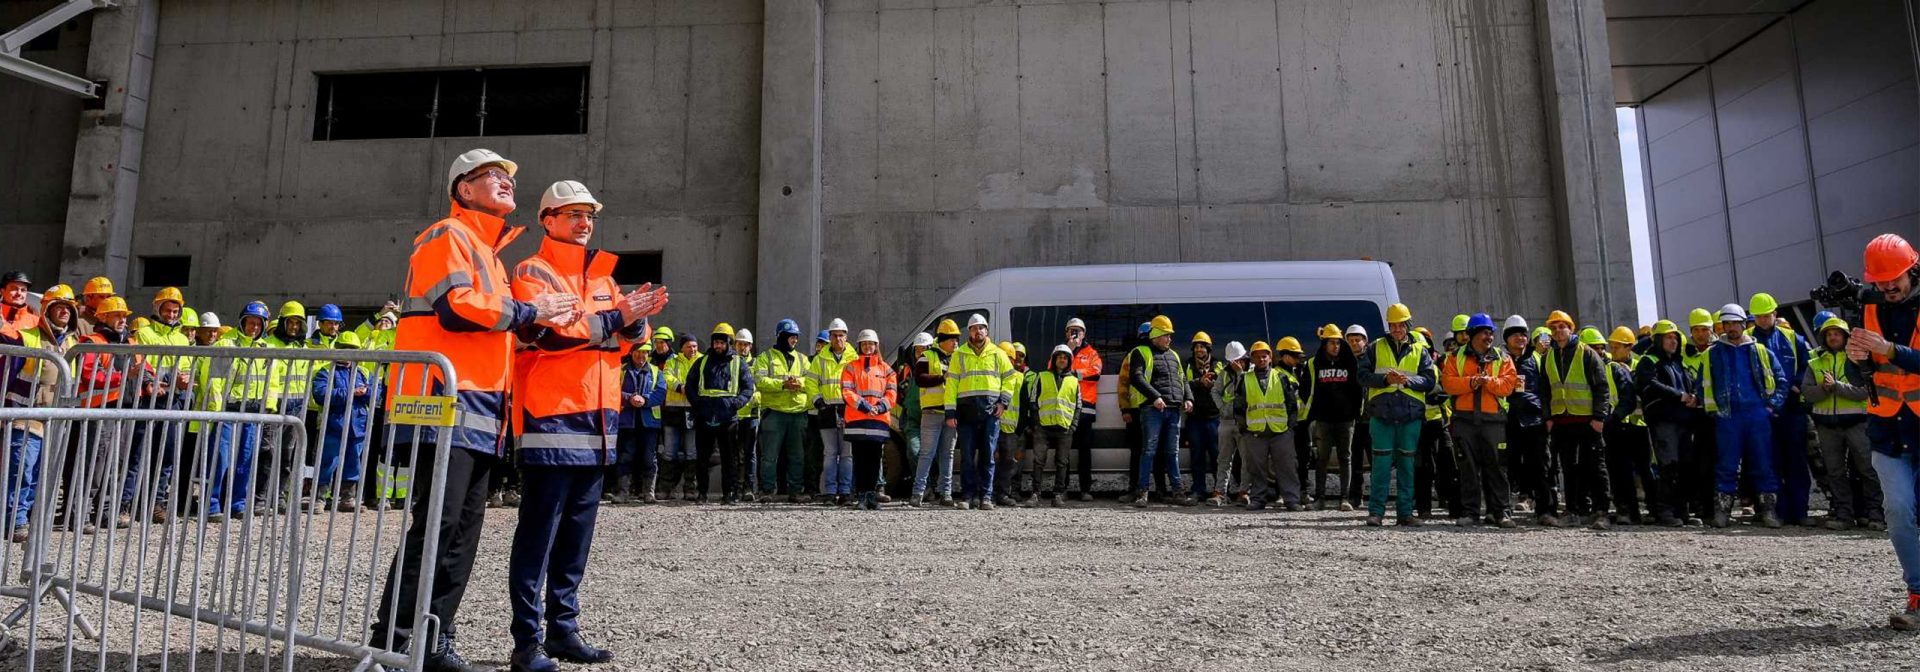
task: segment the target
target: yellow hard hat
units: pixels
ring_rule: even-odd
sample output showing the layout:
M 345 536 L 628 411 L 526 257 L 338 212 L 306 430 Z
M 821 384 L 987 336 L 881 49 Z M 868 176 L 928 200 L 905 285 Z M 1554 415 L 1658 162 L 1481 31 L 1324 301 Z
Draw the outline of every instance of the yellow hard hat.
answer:
M 1149 338 L 1156 338 L 1173 334 L 1174 330 L 1173 325 L 1170 318 L 1164 315 L 1158 315 L 1149 320 Z
M 1264 352 L 1272 353 L 1273 350 L 1266 341 L 1255 341 L 1249 350 L 1249 354 Z
M 356 333 L 349 331 L 343 331 L 336 336 L 334 343 L 334 349 L 360 349 L 363 345 L 362 341 Z
M 1651 335 L 1656 337 L 1668 334 L 1678 334 L 1679 330 L 1676 324 L 1670 320 L 1663 319 L 1658 321 L 1652 326 Z
M 166 287 L 157 292 L 153 300 L 153 304 L 157 305 L 161 303 L 170 301 L 184 305 L 184 300 L 181 291 L 175 287 Z
M 735 335 L 735 330 L 727 323 L 723 322 L 716 325 L 711 332 L 711 336 L 725 336 L 730 339 Z
M 1299 342 L 1295 337 L 1289 336 L 1281 339 L 1276 343 L 1274 349 L 1281 353 L 1304 354 Z
M 959 336 L 960 332 L 957 323 L 951 319 L 942 319 L 938 324 L 936 330 L 936 335 L 943 336 Z
M 1713 314 L 1704 308 L 1695 308 L 1690 312 L 1688 321 L 1690 328 L 1706 327 L 1709 328 L 1713 327 L 1715 322 Z
M 96 311 L 96 315 L 102 318 L 117 314 L 123 316 L 131 314 L 123 298 L 116 296 L 111 296 L 102 300 Z
M 1618 326 L 1611 334 L 1608 340 L 1612 343 L 1624 345 L 1631 345 L 1635 343 L 1637 339 L 1635 333 L 1627 327 L 1623 326 Z
M 133 319 L 130 324 L 131 330 L 138 331 L 147 328 L 152 323 L 147 317 L 138 317 Z
M 1013 345 L 1014 351 L 1020 355 L 1024 356 L 1028 354 L 1027 347 L 1022 343 L 1016 341 Z
M 183 307 L 180 320 L 181 326 L 189 328 L 199 328 L 199 313 L 190 307 Z
M 1850 331 L 1850 325 L 1839 317 L 1832 317 L 1822 324 L 1820 330 L 1823 333 L 1830 329 L 1838 329 L 1844 332 Z
M 1467 330 L 1470 320 L 1470 316 L 1463 314 L 1458 314 L 1452 319 L 1451 326 L 1451 331 L 1456 332 L 1463 332 Z
M 64 284 L 57 284 L 43 293 L 41 303 L 43 309 L 49 305 L 57 301 L 64 301 L 71 305 L 75 302 L 75 296 L 71 286 Z
M 1590 326 L 1582 329 L 1578 332 L 1579 341 L 1583 344 L 1591 346 L 1598 345 L 1606 345 L 1606 339 L 1602 336 L 1600 331 L 1596 328 Z
M 1209 334 L 1203 331 L 1199 331 L 1193 336 L 1192 343 L 1201 343 L 1212 346 L 1213 342 Z
M 280 307 L 276 319 L 277 320 L 293 317 L 305 318 L 307 315 L 304 305 L 297 301 L 286 301 Z
M 1329 323 L 1321 327 L 1318 331 L 1318 337 L 1322 339 L 1331 339 L 1336 340 L 1342 338 L 1341 330 L 1337 325 Z
M 675 338 L 675 333 L 669 327 L 663 326 L 654 330 L 653 340 L 664 340 L 671 343 Z
M 1762 292 L 1754 294 L 1751 298 L 1748 313 L 1755 316 L 1770 314 L 1777 312 L 1778 306 L 1777 302 L 1770 294 Z
M 1411 320 L 1412 315 L 1409 307 L 1402 303 L 1396 303 L 1389 306 L 1386 315 L 1386 322 L 1389 324 L 1395 324 L 1407 322 Z
M 84 284 L 83 294 L 96 295 L 110 295 L 114 294 L 115 290 L 111 281 L 105 277 L 94 277 Z
M 1549 315 L 1544 325 L 1550 328 L 1557 323 L 1561 323 L 1565 324 L 1570 328 L 1574 327 L 1575 323 L 1572 317 L 1566 312 L 1559 310 L 1554 310 Z

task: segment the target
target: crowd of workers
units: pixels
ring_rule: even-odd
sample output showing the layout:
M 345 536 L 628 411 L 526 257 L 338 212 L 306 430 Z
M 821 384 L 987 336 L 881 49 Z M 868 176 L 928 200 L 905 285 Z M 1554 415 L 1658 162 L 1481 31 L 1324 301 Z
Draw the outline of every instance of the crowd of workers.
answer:
M 418 507 L 440 486 L 441 530 L 428 530 L 418 509 L 384 594 L 372 641 L 399 647 L 416 637 L 430 647 L 429 669 L 470 669 L 453 647 L 455 619 L 487 506 L 506 474 L 516 475 L 519 515 L 509 567 L 515 670 L 555 670 L 555 661 L 600 662 L 613 656 L 580 637 L 576 596 L 600 503 L 784 500 L 878 510 L 893 480 L 909 505 L 983 510 L 1092 500 L 1091 447 L 1103 358 L 1076 317 L 1034 363 L 1025 344 L 993 341 L 986 316 L 942 322 L 887 358 L 878 335 L 834 319 L 807 344 L 795 320 L 780 320 L 764 349 L 749 331 L 721 323 L 699 337 L 648 323 L 669 301 L 661 286 L 623 292 L 611 278 L 614 257 L 589 247 L 602 206 L 580 182 L 556 182 L 541 195 L 541 249 L 509 272 L 496 255 L 521 230 L 507 225 L 517 165 L 488 150 L 470 150 L 449 169 L 450 214 L 415 238 L 405 297 L 352 331 L 332 304 L 310 317 L 300 303 L 245 305 L 237 327 L 188 309 L 178 289 L 161 290 L 140 325 L 106 278 L 47 289 L 37 307 L 25 302 L 33 283 L 19 272 L 2 278 L 0 342 L 61 352 L 79 342 L 272 348 L 390 349 L 439 351 L 454 362 L 459 381 L 429 380 L 432 393 L 455 396 L 463 415 L 456 427 L 394 425 L 396 443 L 452 433 L 445 483 L 415 482 Z M 1915 443 L 1920 428 L 1920 305 L 1910 297 L 1916 255 L 1903 239 L 1886 235 L 1866 252 L 1867 279 L 1881 291 L 1857 326 L 1823 312 L 1807 339 L 1788 325 L 1771 295 L 1641 327 L 1585 328 L 1559 310 L 1534 327 L 1523 316 L 1455 315 L 1445 335 L 1415 327 L 1407 305 L 1386 309 L 1387 333 L 1374 337 L 1361 326 L 1323 325 L 1311 351 L 1295 338 L 1216 345 L 1206 332 L 1182 339 L 1166 316 L 1143 323 L 1116 371 L 1129 460 L 1124 504 L 1365 509 L 1367 525 L 1419 526 L 1440 511 L 1456 525 L 1519 526 L 1522 513 L 1542 527 L 1640 525 L 1727 527 L 1743 516 L 1758 526 L 1889 529 L 1912 597 L 1893 625 L 1920 628 L 1920 537 L 1914 522 Z M 209 356 L 116 373 L 99 357 L 76 368 L 92 407 L 137 394 L 143 408 L 258 411 L 303 416 L 323 445 L 316 455 L 313 499 L 340 510 L 385 503 L 393 486 L 359 487 L 392 373 L 372 364 L 276 362 L 262 370 L 209 372 Z M 196 468 L 210 503 L 197 514 L 210 521 L 249 513 L 246 500 L 222 489 L 285 439 L 221 427 L 211 465 Z M 8 374 L 8 405 L 47 403 L 50 372 L 18 362 Z M 10 436 L 12 474 L 34 473 L 44 427 L 22 420 Z M 128 469 L 123 498 L 196 485 L 180 471 Z M 16 541 L 23 539 L 37 484 L 17 477 L 7 491 Z M 424 535 L 442 538 L 433 587 L 417 586 Z M 426 588 L 439 632 L 410 633 L 415 594 Z M 1808 509 L 1816 474 L 1830 504 L 1823 520 Z

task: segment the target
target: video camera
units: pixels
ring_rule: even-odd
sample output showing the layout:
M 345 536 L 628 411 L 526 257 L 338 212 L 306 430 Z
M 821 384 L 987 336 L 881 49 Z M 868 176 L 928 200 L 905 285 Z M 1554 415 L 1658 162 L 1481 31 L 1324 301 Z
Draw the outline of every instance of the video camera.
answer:
M 1881 300 L 1883 295 L 1878 289 L 1840 271 L 1834 271 L 1823 285 L 1810 291 L 1810 298 L 1823 308 L 1830 310 L 1851 324 L 1860 324 L 1863 306 Z M 1812 325 L 1817 331 L 1819 325 Z

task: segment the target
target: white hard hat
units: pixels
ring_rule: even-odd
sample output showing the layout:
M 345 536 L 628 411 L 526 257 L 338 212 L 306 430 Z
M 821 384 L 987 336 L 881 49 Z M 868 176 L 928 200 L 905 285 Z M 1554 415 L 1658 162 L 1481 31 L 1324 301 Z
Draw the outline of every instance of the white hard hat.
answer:
M 936 341 L 932 335 L 925 332 L 920 332 L 914 336 L 911 345 L 919 347 L 932 347 Z
M 1084 321 L 1079 318 L 1072 318 L 1067 322 L 1066 327 L 1069 330 L 1077 328 L 1081 329 L 1084 331 L 1086 327 Z
M 214 312 L 202 312 L 198 314 L 199 322 L 199 327 L 209 329 L 218 329 L 222 327 L 219 317 Z
M 873 330 L 869 329 L 863 329 L 858 334 L 856 343 L 865 343 L 870 342 L 878 344 L 879 340 L 877 333 Z
M 1073 350 L 1066 345 L 1062 344 L 1055 346 L 1052 351 L 1052 355 L 1066 354 L 1071 358 L 1073 354 Z
M 1503 332 L 1515 329 L 1526 331 L 1530 328 L 1527 322 L 1522 316 L 1516 314 L 1509 317 L 1505 320 L 1503 327 Z
M 1744 309 L 1738 303 L 1730 303 L 1721 307 L 1717 314 L 1719 321 L 1724 322 L 1736 321 L 1743 322 L 1747 321 L 1747 315 Z
M 837 331 L 844 332 L 848 331 L 848 326 L 841 318 L 835 318 L 830 321 L 826 331 Z
M 988 327 L 988 320 L 983 314 L 975 313 L 969 317 L 967 325 L 970 328 L 976 326 Z
M 572 180 L 563 180 L 552 184 L 542 195 L 538 212 L 543 214 L 550 210 L 573 204 L 589 204 L 597 214 L 604 206 L 596 200 L 584 184 Z
M 1237 361 L 1247 356 L 1247 351 L 1244 345 L 1237 341 L 1231 341 L 1225 346 L 1224 355 L 1227 361 Z
M 478 148 L 466 152 L 456 157 L 449 168 L 448 179 L 448 193 L 452 195 L 454 187 L 462 177 L 486 165 L 499 165 L 511 176 L 517 174 L 517 164 L 488 149 Z
M 751 344 L 755 342 L 751 331 L 747 329 L 743 328 L 735 331 L 734 340 L 737 343 L 746 343 Z
M 1344 332 L 1346 336 L 1358 335 L 1364 337 L 1368 336 L 1365 328 L 1360 325 L 1356 324 L 1351 326 Z

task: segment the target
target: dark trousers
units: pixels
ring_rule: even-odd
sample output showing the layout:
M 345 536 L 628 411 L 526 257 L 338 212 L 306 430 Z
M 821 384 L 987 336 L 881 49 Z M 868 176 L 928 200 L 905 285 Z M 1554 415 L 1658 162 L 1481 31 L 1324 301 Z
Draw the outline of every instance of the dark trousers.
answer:
M 1092 489 L 1092 472 L 1093 426 L 1097 416 L 1092 406 L 1083 406 L 1079 412 L 1078 423 L 1075 427 L 1071 441 L 1075 459 L 1079 489 L 1083 493 L 1090 493 Z
M 699 425 L 694 430 L 697 449 L 697 458 L 692 466 L 696 480 L 699 496 L 704 499 L 709 493 L 713 456 L 719 455 L 723 496 L 730 497 L 738 494 L 739 472 L 739 453 L 732 424 L 716 426 Z
M 1312 458 L 1301 462 L 1310 465 L 1314 473 L 1313 486 L 1310 496 L 1316 499 L 1329 497 L 1324 488 L 1329 475 L 1329 464 L 1337 465 L 1343 479 L 1347 485 L 1343 489 L 1349 502 L 1356 501 L 1358 494 L 1358 475 L 1360 470 L 1351 453 L 1356 439 L 1353 421 L 1329 421 L 1321 420 L 1310 423 L 1310 433 L 1314 452 Z
M 853 463 L 853 491 L 857 494 L 871 493 L 877 490 L 884 442 L 864 439 L 851 440 Z
M 440 504 L 440 524 L 434 532 L 438 542 L 433 583 L 430 587 L 429 612 L 437 618 L 449 640 L 454 636 L 458 609 L 464 595 L 478 547 L 491 477 L 501 461 L 493 455 L 454 447 L 449 455 L 445 495 Z M 415 604 L 419 590 L 420 562 L 424 544 L 429 503 L 434 491 L 430 467 L 412 483 L 413 508 L 403 547 L 386 579 L 379 612 L 375 616 L 374 635 L 381 645 L 387 632 L 406 637 L 415 617 Z M 422 442 L 419 465 L 433 465 L 434 448 Z M 435 646 L 432 633 L 426 633 L 425 646 Z
M 987 416 L 976 420 L 960 420 L 956 429 L 957 437 L 955 451 L 961 461 L 963 494 L 965 499 L 974 501 L 989 500 L 993 497 L 996 471 L 996 445 L 1000 434 L 997 418 Z
M 1647 429 L 1657 476 L 1658 497 L 1649 499 L 1649 510 L 1657 515 L 1664 514 L 1683 519 L 1691 515 L 1704 518 L 1711 514 L 1711 509 L 1698 508 L 1704 503 L 1700 494 L 1694 492 L 1697 480 L 1688 470 L 1694 466 L 1688 459 L 1691 448 L 1690 430 L 1687 423 L 1669 421 L 1652 422 Z
M 824 444 L 818 430 L 822 427 L 816 415 L 809 415 L 809 431 L 803 432 L 805 449 L 802 458 L 802 486 L 804 494 L 820 494 L 820 488 L 824 466 Z M 831 422 L 825 426 L 832 427 Z
M 658 428 L 640 427 L 621 428 L 618 440 L 618 454 L 615 472 L 618 476 L 631 477 L 630 493 L 644 495 L 654 493 L 658 471 L 657 459 L 659 432 Z
M 523 468 L 519 520 L 514 533 L 508 571 L 512 620 L 510 629 L 516 649 L 540 642 L 543 616 L 547 639 L 560 639 L 578 631 L 579 608 L 577 595 L 592 542 L 605 473 L 600 467 L 563 467 L 529 466 Z M 546 589 L 544 610 L 540 596 L 543 577 Z
M 1550 440 L 1553 451 L 1559 459 L 1566 483 L 1566 505 L 1569 513 L 1582 516 L 1606 515 L 1610 508 L 1609 494 L 1610 482 L 1603 438 L 1584 418 L 1553 425 L 1550 430 Z
M 1556 476 L 1553 472 L 1554 463 L 1547 444 L 1547 433 L 1544 425 L 1524 426 L 1509 422 L 1507 429 L 1507 449 L 1512 465 L 1509 472 L 1514 490 L 1533 498 L 1536 516 L 1557 516 L 1559 504 Z
M 735 448 L 735 478 L 729 480 L 729 484 L 736 495 L 746 495 L 754 492 L 756 480 L 759 420 L 754 418 L 744 418 L 735 420 L 732 430 Z
M 1140 483 L 1138 476 L 1143 444 L 1143 433 L 1137 411 L 1133 409 L 1123 409 L 1121 413 L 1123 418 L 1126 447 L 1129 453 L 1129 458 L 1127 474 L 1127 486 L 1128 492 L 1137 492 L 1144 489 L 1144 484 Z
M 1369 426 L 1370 420 L 1363 419 L 1354 423 L 1359 431 L 1353 431 L 1344 474 L 1346 500 L 1357 508 L 1364 503 L 1363 495 L 1368 491 L 1363 489 L 1371 470 L 1372 435 Z
M 1217 470 L 1220 440 L 1219 431 L 1220 421 L 1218 417 L 1206 419 L 1189 418 L 1184 428 L 1184 435 L 1190 447 L 1191 493 L 1195 499 L 1204 499 L 1211 494 L 1207 481 Z
M 1458 512 L 1460 508 L 1460 491 L 1451 441 L 1445 422 L 1440 420 L 1427 420 L 1421 425 L 1415 480 L 1415 509 L 1422 518 L 1430 516 L 1436 491 L 1442 504 L 1451 513 Z
M 1797 523 L 1808 516 L 1810 495 L 1813 481 L 1809 463 L 1808 448 L 1809 418 L 1804 408 L 1790 408 L 1798 404 L 1790 404 L 1789 410 L 1784 410 L 1771 420 L 1771 435 L 1774 451 L 1772 464 L 1780 484 L 1776 514 L 1786 523 Z
M 1605 435 L 1613 504 L 1618 513 L 1628 517 L 1636 523 L 1642 520 L 1639 492 L 1643 487 L 1647 495 L 1647 508 L 1650 513 L 1661 510 L 1659 489 L 1652 470 L 1651 438 L 1646 426 L 1609 422 Z
M 1505 422 L 1482 422 L 1456 419 L 1453 425 L 1453 453 L 1458 474 L 1460 508 L 1449 510 L 1456 517 L 1484 517 L 1497 521 L 1509 517 L 1511 489 L 1500 455 L 1499 445 L 1507 440 Z

